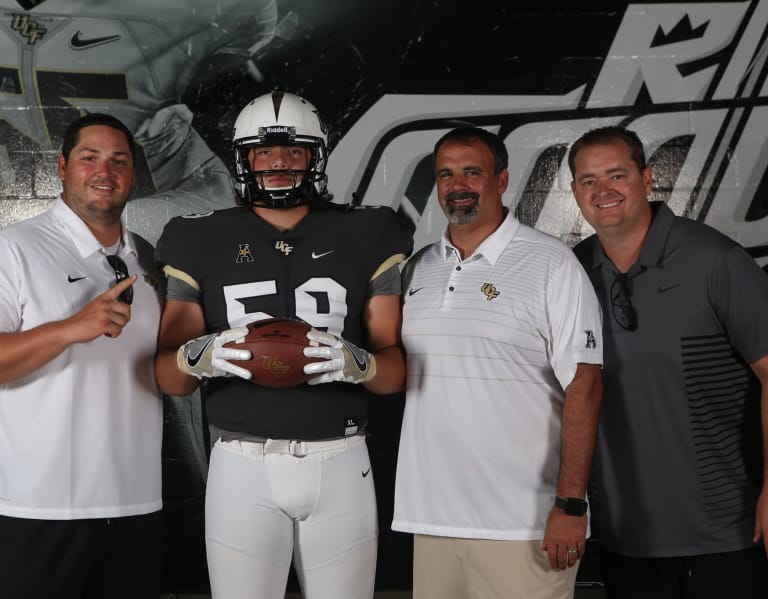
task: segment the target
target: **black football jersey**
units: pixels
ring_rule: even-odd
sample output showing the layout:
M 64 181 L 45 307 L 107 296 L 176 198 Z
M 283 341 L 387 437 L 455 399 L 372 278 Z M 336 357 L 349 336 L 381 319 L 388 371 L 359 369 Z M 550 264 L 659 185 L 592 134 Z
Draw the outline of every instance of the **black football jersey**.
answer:
M 160 262 L 186 274 L 199 285 L 207 331 L 216 332 L 269 317 L 299 317 L 315 327 L 341 336 L 362 347 L 366 346 L 363 316 L 370 281 L 381 265 L 397 255 L 408 256 L 412 246 L 411 233 L 391 208 L 364 208 L 345 210 L 332 205 L 311 210 L 294 229 L 282 233 L 247 208 L 232 208 L 207 214 L 173 218 L 166 226 L 157 246 L 157 257 Z M 366 426 L 368 392 L 362 385 L 335 383 L 279 389 L 265 388 L 235 377 L 207 380 L 203 392 L 209 422 L 221 429 L 265 437 L 309 440 L 344 436 L 361 432 Z

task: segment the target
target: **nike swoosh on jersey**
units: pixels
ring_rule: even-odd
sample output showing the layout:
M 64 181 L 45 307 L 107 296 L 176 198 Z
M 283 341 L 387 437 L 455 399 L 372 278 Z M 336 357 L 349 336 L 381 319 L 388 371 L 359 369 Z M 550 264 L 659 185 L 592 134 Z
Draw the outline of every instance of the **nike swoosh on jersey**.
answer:
M 417 293 L 423 289 L 423 286 L 422 288 L 412 289 L 409 290 L 408 295 L 411 296 Z
M 84 279 L 88 277 L 86 276 L 84 276 L 74 277 L 70 275 L 67 278 L 67 279 L 69 283 L 73 283 Z
M 316 253 L 313 251 L 311 255 L 313 259 L 318 259 L 330 254 L 334 252 L 334 250 L 330 250 L 322 253 Z
M 367 477 L 371 470 L 369 467 L 367 470 L 361 472 L 363 478 Z
M 121 36 L 116 34 L 114 35 L 90 38 L 85 38 L 81 37 L 82 33 L 81 31 L 77 31 L 70 40 L 70 46 L 76 50 L 81 50 L 108 43 L 119 40 Z

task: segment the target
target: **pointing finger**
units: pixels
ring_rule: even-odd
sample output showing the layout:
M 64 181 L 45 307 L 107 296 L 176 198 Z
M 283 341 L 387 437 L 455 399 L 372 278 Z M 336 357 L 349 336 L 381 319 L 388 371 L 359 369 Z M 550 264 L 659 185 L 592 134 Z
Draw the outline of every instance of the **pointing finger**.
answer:
M 103 298 L 110 300 L 115 300 L 127 289 L 137 280 L 137 275 L 132 275 L 117 283 L 103 294 Z

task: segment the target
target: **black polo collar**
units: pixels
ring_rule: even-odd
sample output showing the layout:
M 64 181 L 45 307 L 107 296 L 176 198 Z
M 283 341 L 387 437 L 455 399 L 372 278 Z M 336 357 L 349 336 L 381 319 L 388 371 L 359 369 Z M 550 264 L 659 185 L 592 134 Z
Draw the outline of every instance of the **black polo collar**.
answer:
M 662 266 L 666 245 L 674 222 L 675 216 L 671 209 L 663 202 L 659 201 L 649 202 L 651 208 L 652 218 L 651 224 L 644 240 L 638 260 L 633 264 L 628 273 L 633 274 L 634 270 Z M 613 270 L 615 268 L 605 254 L 597 235 L 592 237 L 592 268 L 599 268 L 604 263 L 608 263 Z

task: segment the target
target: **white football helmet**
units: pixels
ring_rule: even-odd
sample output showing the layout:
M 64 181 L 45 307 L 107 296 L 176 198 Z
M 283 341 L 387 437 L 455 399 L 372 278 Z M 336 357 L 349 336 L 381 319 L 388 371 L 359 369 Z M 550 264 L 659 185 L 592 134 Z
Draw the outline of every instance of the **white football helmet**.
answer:
M 327 129 L 314 106 L 301 97 L 286 92 L 273 92 L 253 99 L 239 114 L 234 125 L 233 146 L 233 158 L 236 190 L 239 204 L 264 206 L 271 208 L 285 209 L 304 204 L 316 199 L 328 201 L 326 168 L 327 162 Z M 250 148 L 261 146 L 284 146 L 301 145 L 310 147 L 311 157 L 307 170 L 275 170 L 253 171 L 248 158 Z M 293 185 L 283 188 L 266 188 L 265 176 L 287 173 L 293 177 Z

